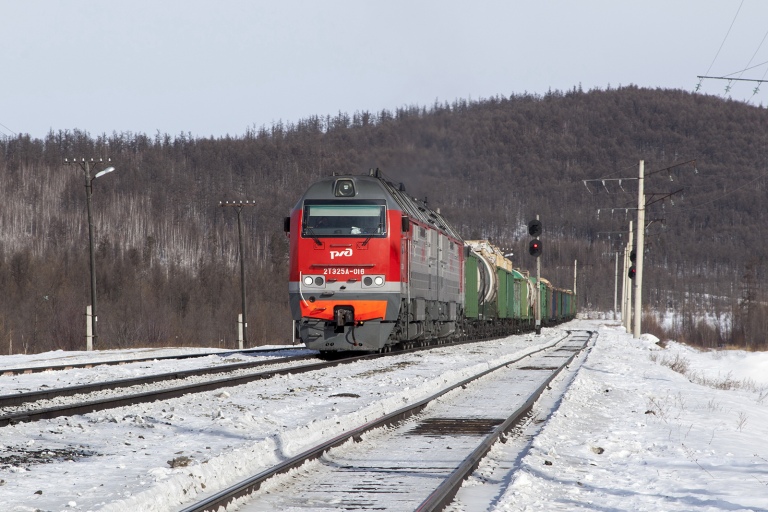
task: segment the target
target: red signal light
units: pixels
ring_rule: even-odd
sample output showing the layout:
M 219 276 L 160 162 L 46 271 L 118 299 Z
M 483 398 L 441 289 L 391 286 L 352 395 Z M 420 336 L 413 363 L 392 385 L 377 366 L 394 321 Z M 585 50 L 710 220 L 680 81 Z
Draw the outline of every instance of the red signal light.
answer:
M 540 240 L 536 239 L 530 241 L 529 246 L 529 254 L 535 257 L 539 257 L 542 251 L 542 248 Z

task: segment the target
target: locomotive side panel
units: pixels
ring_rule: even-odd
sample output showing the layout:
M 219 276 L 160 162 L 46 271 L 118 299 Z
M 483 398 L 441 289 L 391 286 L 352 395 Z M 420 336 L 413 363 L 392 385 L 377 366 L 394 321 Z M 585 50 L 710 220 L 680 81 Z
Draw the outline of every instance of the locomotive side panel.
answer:
M 434 300 L 432 289 L 432 275 L 430 262 L 432 249 L 428 229 L 424 227 L 414 223 L 410 248 L 410 273 L 409 277 L 410 287 L 410 298 L 415 299 Z
M 463 271 L 462 260 L 463 244 L 457 242 L 441 234 L 440 237 L 442 245 L 440 263 L 442 267 L 440 271 L 441 278 L 440 287 L 440 299 L 450 303 L 463 304 Z
M 463 245 L 461 241 L 453 239 L 430 225 L 413 221 L 408 252 L 408 294 L 404 308 L 406 313 L 401 330 L 398 334 L 399 339 L 404 341 L 448 336 L 457 330 L 459 317 L 463 312 L 464 303 L 463 282 Z

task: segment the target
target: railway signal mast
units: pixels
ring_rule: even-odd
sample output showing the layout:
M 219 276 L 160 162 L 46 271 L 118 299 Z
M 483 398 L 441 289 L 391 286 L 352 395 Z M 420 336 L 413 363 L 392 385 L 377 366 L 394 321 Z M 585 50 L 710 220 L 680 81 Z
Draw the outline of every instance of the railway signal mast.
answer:
M 628 276 L 630 279 L 634 279 L 636 274 L 636 269 L 634 265 L 636 258 L 636 253 L 634 248 L 629 252 L 630 267 L 628 272 Z
M 534 237 L 529 243 L 529 253 L 536 258 L 537 275 L 536 276 L 536 293 L 535 300 L 536 304 L 535 311 L 535 330 L 536 334 L 541 334 L 541 283 L 540 279 L 541 271 L 541 263 L 540 256 L 542 252 L 542 245 L 539 238 L 542 232 L 542 225 L 539 219 L 539 215 L 537 215 L 535 220 L 528 222 L 528 231 L 530 236 Z

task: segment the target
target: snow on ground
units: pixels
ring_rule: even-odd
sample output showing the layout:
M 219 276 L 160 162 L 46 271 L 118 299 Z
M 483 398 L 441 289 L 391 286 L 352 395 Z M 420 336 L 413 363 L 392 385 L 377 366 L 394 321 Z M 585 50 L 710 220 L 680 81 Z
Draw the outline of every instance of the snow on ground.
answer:
M 150 348 L 115 350 L 71 351 L 58 350 L 35 354 L 15 354 L 0 357 L 0 369 L 5 369 L 21 367 L 31 367 L 51 365 L 61 365 L 110 361 L 170 356 L 180 354 L 193 354 L 221 352 L 231 352 L 226 349 L 196 348 Z
M 182 502 L 245 478 L 250 470 L 271 465 L 315 442 L 422 397 L 477 370 L 543 344 L 558 333 L 558 329 L 545 329 L 542 336 L 513 336 L 505 340 L 398 356 L 399 365 L 391 369 L 392 358 L 339 367 L 328 372 L 278 378 L 211 393 L 192 395 L 164 403 L 144 405 L 0 429 L 0 510 L 22 511 L 47 510 L 177 510 Z M 530 444 L 527 454 L 511 464 L 516 470 L 490 508 L 494 510 L 567 510 L 580 509 L 608 511 L 663 510 L 768 510 L 768 360 L 763 353 L 731 352 L 700 352 L 672 342 L 662 349 L 651 336 L 636 341 L 613 321 L 576 320 L 564 328 L 600 330 L 597 343 L 575 376 L 558 408 Z M 46 450 L 56 462 L 35 464 L 13 456 L 35 454 L 44 459 Z M 13 365 L 0 358 L 0 367 L 26 365 L 22 356 L 14 356 Z M 55 371 L 46 374 L 55 386 Z M 685 376 L 669 367 L 686 370 Z
M 143 351 L 139 352 L 119 351 L 111 359 L 102 351 L 89 357 L 87 352 L 79 353 L 68 360 L 68 364 L 87 363 L 94 362 L 95 366 L 88 368 L 78 368 L 22 374 L 5 375 L 0 378 L 0 395 L 4 395 L 43 390 L 53 387 L 59 388 L 98 383 L 113 380 L 121 380 L 202 368 L 211 368 L 243 363 L 262 362 L 293 356 L 313 355 L 318 352 L 303 348 L 288 351 L 275 348 L 241 353 L 227 351 L 211 355 L 181 359 L 166 359 L 136 362 L 127 362 L 116 365 L 99 365 L 98 362 L 110 360 L 118 361 L 127 360 L 132 356 L 136 358 L 152 357 Z M 195 353 L 206 354 L 210 351 L 197 351 L 193 349 L 168 349 L 163 351 L 165 356 Z M 0 356 L 0 376 L 3 369 L 26 367 L 22 364 L 13 366 L 3 366 Z M 61 357 L 59 351 L 50 353 Z M 35 364 L 39 366 L 40 360 Z
M 698 357 L 698 349 L 674 342 L 669 342 L 667 348 L 674 358 L 679 354 L 681 358 L 689 360 L 690 371 L 694 378 L 698 377 L 716 380 L 723 380 L 746 381 L 747 387 L 751 387 L 747 381 L 751 381 L 754 387 L 768 387 L 768 352 L 749 352 L 741 350 L 717 350 L 709 352 L 707 357 Z
M 650 336 L 636 341 L 621 328 L 602 325 L 597 345 L 581 368 L 557 410 L 532 442 L 528 453 L 518 464 L 518 470 L 498 504 L 498 510 L 548 511 L 580 509 L 630 511 L 692 510 L 765 511 L 768 507 L 768 386 L 768 360 L 764 354 L 740 352 L 729 354 L 696 351 L 675 343 L 662 350 Z M 759 378 L 764 384 L 758 389 L 718 389 L 696 383 L 661 362 L 687 360 L 689 370 L 716 383 L 730 371 L 734 380 L 743 379 L 738 367 L 748 369 L 746 377 Z
M 75 364 L 96 364 L 109 361 L 116 361 L 170 357 L 179 355 L 210 354 L 212 359 L 214 354 L 219 354 L 219 357 L 231 357 L 237 354 L 233 349 L 228 349 L 189 347 L 173 348 L 164 347 L 160 348 L 149 348 L 114 350 L 68 351 L 59 350 L 30 355 L 19 354 L 0 356 L 0 373 L 5 370 L 25 367 L 61 366 Z M 272 345 L 249 350 L 243 353 L 256 356 L 285 348 L 296 348 L 291 345 Z M 198 360 L 202 358 L 193 358 Z
M 698 312 L 689 319 L 697 324 L 702 323 L 711 327 L 719 329 L 723 332 L 730 332 L 732 327 L 733 319 L 731 313 L 726 311 L 718 312 L 713 311 L 711 307 L 700 304 L 696 304 Z M 675 309 L 668 309 L 662 312 L 656 312 L 655 316 L 660 325 L 667 331 L 678 332 L 681 324 L 684 320 L 684 315 Z
M 523 354 L 550 341 L 562 332 L 548 329 L 540 336 L 519 336 L 460 348 L 444 347 L 426 352 L 405 354 L 298 375 L 280 377 L 216 391 L 194 394 L 163 402 L 121 408 L 84 415 L 0 428 L 0 511 L 69 510 L 98 510 L 131 511 L 170 510 L 202 493 L 218 490 L 348 429 L 419 400 L 482 369 Z M 48 464 L 29 464 L 30 456 L 56 461 Z M 58 372 L 40 373 L 54 380 Z

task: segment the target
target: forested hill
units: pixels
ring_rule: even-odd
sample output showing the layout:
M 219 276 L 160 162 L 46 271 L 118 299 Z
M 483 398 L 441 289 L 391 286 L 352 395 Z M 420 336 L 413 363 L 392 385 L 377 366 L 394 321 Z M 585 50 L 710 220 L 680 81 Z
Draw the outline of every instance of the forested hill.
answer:
M 133 134 L 94 135 L 77 131 L 52 131 L 43 141 L 25 136 L 0 139 L 0 287 L 0 353 L 41 350 L 84 348 L 84 308 L 89 301 L 88 244 L 83 170 L 64 163 L 65 158 L 111 158 L 116 171 L 95 181 L 93 201 L 98 248 L 96 258 L 99 307 L 99 348 L 176 344 L 233 346 L 240 300 L 235 211 L 218 206 L 221 200 L 256 200 L 256 206 L 244 209 L 249 299 L 249 333 L 252 343 L 289 341 L 290 321 L 287 303 L 287 244 L 281 221 L 309 183 L 332 172 L 357 174 L 375 168 L 442 211 L 466 238 L 486 238 L 515 252 L 515 266 L 533 268 L 524 225 L 538 214 L 544 224 L 542 274 L 559 287 L 572 288 L 574 259 L 579 261 L 578 286 L 579 306 L 608 311 L 613 305 L 615 232 L 625 230 L 637 204 L 636 178 L 640 159 L 645 161 L 649 223 L 645 262 L 646 301 L 650 307 L 736 313 L 734 333 L 717 333 L 726 342 L 764 327 L 753 309 L 761 304 L 767 253 L 768 112 L 762 107 L 680 91 L 627 88 L 512 96 L 319 118 L 249 130 L 242 136 L 199 140 L 187 135 Z M 629 178 L 620 181 L 582 182 L 594 178 Z M 693 159 L 668 171 L 654 172 Z

